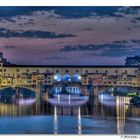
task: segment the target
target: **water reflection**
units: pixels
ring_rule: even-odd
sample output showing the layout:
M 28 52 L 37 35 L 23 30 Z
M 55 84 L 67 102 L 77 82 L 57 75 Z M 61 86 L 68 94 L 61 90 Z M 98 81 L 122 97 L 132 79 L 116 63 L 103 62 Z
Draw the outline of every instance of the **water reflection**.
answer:
M 79 105 L 78 110 L 78 134 L 82 134 L 82 128 L 81 115 L 81 109 Z
M 52 118 L 52 122 L 47 122 L 52 124 L 52 128 L 47 128 L 50 134 L 51 133 L 57 134 L 62 133 L 74 133 L 81 134 L 90 133 L 95 134 L 93 133 L 100 134 L 124 134 L 132 132 L 133 134 L 137 133 L 138 134 L 139 133 L 137 129 L 140 128 L 140 123 L 139 125 L 140 119 L 139 120 L 140 114 L 140 108 L 133 106 L 129 106 L 130 97 L 123 97 L 115 96 L 117 97 L 108 96 L 104 95 L 98 96 L 98 93 L 100 89 L 94 89 L 92 92 L 95 94 L 91 94 L 89 101 L 86 104 L 79 107 L 72 108 L 68 107 L 54 107 L 49 104 L 46 100 L 43 100 L 41 94 L 36 95 L 36 99 L 29 99 L 27 102 L 27 99 L 24 103 L 23 100 L 19 100 L 20 104 L 0 102 L 0 117 L 13 117 L 15 118 L 20 116 L 20 118 L 23 116 L 40 116 L 42 115 L 47 117 L 47 116 Z M 63 116 L 67 116 L 65 115 L 69 115 L 66 122 L 64 122 L 63 118 L 60 117 Z M 33 103 L 29 105 L 25 105 L 28 101 Z M 76 120 L 72 120 L 71 116 L 75 116 Z M 47 133 L 47 132 L 43 130 L 39 130 L 45 133 Z M 48 98 L 47 95 L 42 95 L 47 98 Z M 58 102 L 61 100 L 58 96 Z M 42 122 L 42 124 L 46 125 L 46 124 Z M 64 127 L 65 130 L 61 129 Z M 135 126 L 132 124 L 135 123 Z M 130 130 L 133 129 L 132 131 Z
M 117 96 L 116 99 L 116 112 L 117 126 L 117 134 L 124 134 L 125 121 L 127 116 L 126 117 L 126 113 L 127 111 L 129 106 L 128 105 L 129 102 L 131 98 L 129 97 L 121 97 Z
M 58 107 L 54 106 L 54 134 L 57 134 L 58 132 L 58 119 L 57 116 L 58 118 L 57 113 L 57 108 Z
M 30 105 L 35 103 L 36 99 L 34 98 L 29 99 L 31 98 L 28 99 L 24 99 L 22 98 L 20 99 L 19 99 L 15 101 L 16 103 L 17 104 L 25 106 L 26 105 Z

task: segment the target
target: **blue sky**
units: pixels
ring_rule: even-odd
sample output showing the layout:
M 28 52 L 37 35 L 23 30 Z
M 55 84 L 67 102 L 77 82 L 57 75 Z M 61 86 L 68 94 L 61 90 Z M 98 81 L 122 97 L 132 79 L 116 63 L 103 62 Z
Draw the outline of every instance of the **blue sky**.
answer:
M 4 56 L 12 63 L 19 64 L 54 65 L 123 65 L 125 62 L 125 58 L 128 56 L 140 55 L 140 7 L 73 7 L 56 7 L 0 7 L 0 52 L 3 52 Z

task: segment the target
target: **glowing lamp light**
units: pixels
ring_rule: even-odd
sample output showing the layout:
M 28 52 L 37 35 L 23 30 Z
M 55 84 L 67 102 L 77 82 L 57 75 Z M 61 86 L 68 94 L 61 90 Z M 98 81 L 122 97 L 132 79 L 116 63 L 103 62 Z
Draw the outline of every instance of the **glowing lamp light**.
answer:
M 69 74 L 65 74 L 63 77 L 64 82 L 70 82 L 71 80 L 71 76 Z
M 60 74 L 56 74 L 55 76 L 54 74 L 54 80 L 58 82 L 62 81 L 62 76 Z
M 54 76 L 54 79 L 57 80 L 57 76 Z
M 81 76 L 79 75 L 78 79 L 81 80 Z
M 71 79 L 68 79 L 68 81 L 71 81 Z
M 73 77 L 73 81 L 76 82 L 80 82 L 81 80 L 81 76 L 77 74 L 76 73 Z

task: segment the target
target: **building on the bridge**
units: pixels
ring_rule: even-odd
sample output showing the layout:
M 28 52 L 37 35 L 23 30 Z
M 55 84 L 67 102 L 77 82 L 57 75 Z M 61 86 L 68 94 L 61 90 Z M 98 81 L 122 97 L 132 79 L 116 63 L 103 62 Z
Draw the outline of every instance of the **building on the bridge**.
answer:
M 4 65 L 13 65 L 9 62 L 8 61 L 7 59 L 3 57 L 3 53 L 1 51 L 0 53 L 0 63 L 2 63 Z
M 2 63 L 1 62 L 0 69 L 0 75 L 1 73 L 0 82 L 0 86 L 23 86 L 34 86 L 39 84 L 51 86 L 54 82 L 54 75 L 57 74 L 63 75 L 68 74 L 72 76 L 75 74 L 77 74 L 81 75 L 82 79 L 81 80 L 81 84 L 87 86 L 85 85 L 93 84 L 99 86 L 125 86 L 140 87 L 140 70 L 138 66 L 38 66 L 8 65 L 2 65 Z

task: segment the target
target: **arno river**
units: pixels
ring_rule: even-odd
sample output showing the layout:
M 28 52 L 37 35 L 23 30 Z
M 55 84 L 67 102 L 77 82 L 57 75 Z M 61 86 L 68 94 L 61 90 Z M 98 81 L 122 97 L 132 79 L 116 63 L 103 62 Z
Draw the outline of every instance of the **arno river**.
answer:
M 110 96 L 109 98 L 103 95 L 98 96 L 99 89 L 94 89 L 94 96 L 90 96 L 89 101 L 85 105 L 81 106 L 81 115 L 79 119 L 78 114 L 78 108 L 73 108 L 73 109 L 66 107 L 57 107 L 57 119 L 54 118 L 54 107 L 47 102 L 43 97 L 37 97 L 35 101 L 22 102 L 19 104 L 3 102 L 4 103 L 0 103 L 0 133 L 3 134 L 140 134 L 140 107 L 137 107 L 128 105 L 130 98 L 128 97 L 118 97 L 120 96 L 114 97 Z

